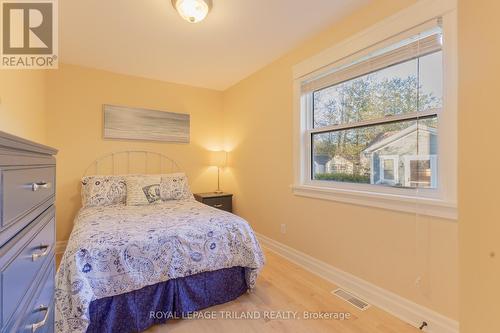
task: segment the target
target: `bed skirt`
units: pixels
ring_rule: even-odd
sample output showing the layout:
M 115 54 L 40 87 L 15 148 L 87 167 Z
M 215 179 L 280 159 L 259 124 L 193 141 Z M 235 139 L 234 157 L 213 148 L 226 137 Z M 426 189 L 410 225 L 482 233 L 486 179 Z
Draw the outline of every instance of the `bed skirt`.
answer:
M 174 316 L 178 317 L 216 305 L 228 302 L 237 298 L 246 292 L 248 288 L 245 278 L 245 269 L 240 266 L 214 271 L 201 273 L 160 283 L 127 293 L 111 297 L 102 298 L 91 302 L 89 307 L 90 323 L 87 329 L 87 333 L 112 333 L 141 332 L 154 325 L 164 323 Z

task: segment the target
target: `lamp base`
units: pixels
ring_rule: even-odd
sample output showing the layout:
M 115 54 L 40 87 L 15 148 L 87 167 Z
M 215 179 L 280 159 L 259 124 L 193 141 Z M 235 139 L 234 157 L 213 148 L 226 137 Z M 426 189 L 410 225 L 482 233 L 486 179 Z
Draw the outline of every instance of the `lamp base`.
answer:
M 214 191 L 213 192 L 213 193 L 220 194 L 224 193 L 223 192 L 222 190 L 216 190 Z

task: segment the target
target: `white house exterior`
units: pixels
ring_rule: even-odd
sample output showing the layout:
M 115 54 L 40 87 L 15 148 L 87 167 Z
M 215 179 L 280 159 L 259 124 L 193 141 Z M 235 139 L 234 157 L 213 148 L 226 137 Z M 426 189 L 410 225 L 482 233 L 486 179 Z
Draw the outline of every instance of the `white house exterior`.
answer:
M 421 125 L 414 125 L 397 132 L 373 143 L 364 150 L 361 157 L 370 163 L 370 182 L 373 184 L 382 184 L 394 186 L 436 188 L 437 184 L 437 129 Z

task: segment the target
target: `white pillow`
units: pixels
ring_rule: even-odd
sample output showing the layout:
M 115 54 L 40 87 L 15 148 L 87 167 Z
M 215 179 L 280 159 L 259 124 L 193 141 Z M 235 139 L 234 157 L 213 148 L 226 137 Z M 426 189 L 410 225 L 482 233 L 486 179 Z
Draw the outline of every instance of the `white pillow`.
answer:
M 82 178 L 81 182 L 82 186 L 81 190 L 82 204 L 83 207 L 104 206 L 118 204 L 125 204 L 127 195 L 127 191 L 125 179 L 123 176 L 87 176 Z
M 160 188 L 160 193 L 162 201 L 174 200 L 178 200 L 192 198 L 192 194 L 189 187 L 187 176 L 183 173 L 174 173 L 170 174 L 162 175 L 161 179 Z
M 139 176 L 130 176 L 126 177 L 127 192 L 126 205 L 145 205 L 157 203 L 161 201 L 160 190 L 161 175 L 141 175 Z

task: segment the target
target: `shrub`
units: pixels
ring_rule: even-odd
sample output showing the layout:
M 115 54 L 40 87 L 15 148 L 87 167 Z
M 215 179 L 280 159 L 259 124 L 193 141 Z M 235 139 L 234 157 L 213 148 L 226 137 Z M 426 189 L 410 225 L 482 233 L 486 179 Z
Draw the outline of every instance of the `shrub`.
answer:
M 370 176 L 366 175 L 361 175 L 342 173 L 322 173 L 320 174 L 316 174 L 315 177 L 316 181 L 317 180 L 340 181 L 343 182 L 366 183 L 370 183 Z

